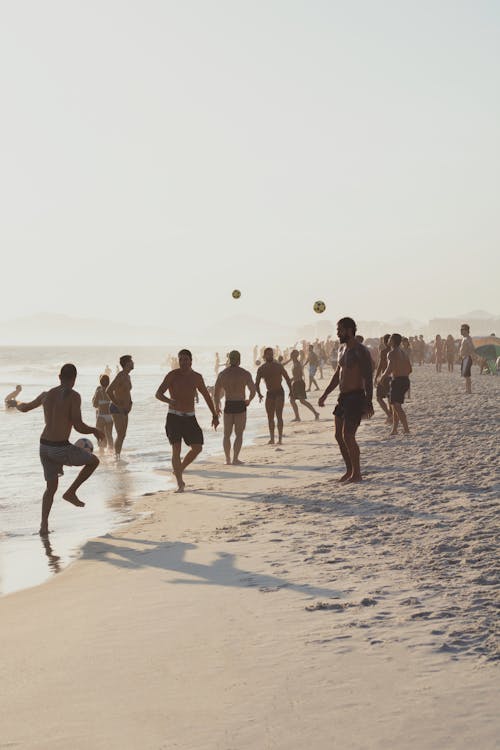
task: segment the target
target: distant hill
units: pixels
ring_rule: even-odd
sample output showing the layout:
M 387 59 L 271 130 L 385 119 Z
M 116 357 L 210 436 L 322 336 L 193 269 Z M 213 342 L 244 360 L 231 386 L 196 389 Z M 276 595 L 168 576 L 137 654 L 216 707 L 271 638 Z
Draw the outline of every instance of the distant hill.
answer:
M 167 344 L 174 340 L 172 332 L 162 328 L 153 326 L 134 325 L 113 321 L 89 318 L 79 318 L 65 315 L 46 313 L 43 313 L 9 321 L 0 322 L 0 345 L 101 345 L 105 344 L 124 345 L 146 345 Z

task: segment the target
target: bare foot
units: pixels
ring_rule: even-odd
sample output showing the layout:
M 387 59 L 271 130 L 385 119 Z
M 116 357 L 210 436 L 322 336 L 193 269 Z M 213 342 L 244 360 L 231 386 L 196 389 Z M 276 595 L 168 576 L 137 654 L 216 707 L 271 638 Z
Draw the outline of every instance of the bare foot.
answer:
M 346 480 L 346 483 L 358 483 L 362 481 L 362 479 L 361 475 L 353 475 Z
M 226 459 L 226 465 L 231 465 L 231 461 L 230 459 Z
M 337 480 L 340 482 L 344 482 L 349 479 L 351 475 L 350 472 L 346 472 Z
M 270 445 L 274 445 L 275 443 L 274 439 L 270 439 L 267 444 Z
M 62 495 L 63 499 L 67 501 L 77 507 L 84 507 L 85 503 L 81 501 L 80 501 L 75 492 L 71 492 L 68 490 Z
M 174 494 L 184 493 L 185 483 L 183 482 L 181 482 L 178 487 L 177 490 L 174 491 Z
M 238 459 L 233 459 L 233 465 L 235 465 L 239 466 L 244 465 L 244 462 Z
M 394 430 L 389 433 L 389 436 L 394 436 L 398 435 L 398 431 L 396 430 L 395 432 Z

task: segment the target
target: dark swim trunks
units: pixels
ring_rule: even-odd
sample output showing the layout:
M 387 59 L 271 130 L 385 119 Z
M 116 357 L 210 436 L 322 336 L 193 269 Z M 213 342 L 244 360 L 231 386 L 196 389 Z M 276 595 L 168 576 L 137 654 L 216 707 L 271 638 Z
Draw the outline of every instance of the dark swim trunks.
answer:
M 296 400 L 307 400 L 305 382 L 302 380 L 292 382 L 292 398 Z
M 92 453 L 76 446 L 67 441 L 51 441 L 41 438 L 39 453 L 44 473 L 44 477 L 47 482 L 63 475 L 63 466 L 82 466 L 92 464 L 95 460 Z
M 238 414 L 246 412 L 246 404 L 244 400 L 225 400 L 224 413 L 229 414 Z
M 128 415 L 130 409 L 126 409 L 121 407 L 116 406 L 114 403 L 111 403 L 109 409 L 111 414 L 119 414 Z
M 385 377 L 381 382 L 379 382 L 376 388 L 376 395 L 377 399 L 388 398 L 390 389 L 389 382 Z
M 469 378 L 471 377 L 472 357 L 470 356 L 466 356 L 466 357 L 462 359 L 461 366 L 461 376 L 464 377 Z
M 183 440 L 188 446 L 195 445 L 203 445 L 204 441 L 202 431 L 194 415 L 190 416 L 181 416 L 170 411 L 167 415 L 165 430 L 170 444 L 181 442 Z
M 389 389 L 389 399 L 390 403 L 403 404 L 406 392 L 410 389 L 410 381 L 408 376 L 399 376 L 391 379 Z
M 279 389 L 272 390 L 268 390 L 266 396 L 266 401 L 274 401 L 280 399 L 284 399 L 285 395 L 284 390 L 281 386 Z
M 364 390 L 359 390 L 346 393 L 341 393 L 333 413 L 338 418 L 355 427 L 359 426 L 362 416 L 367 412 L 367 402 Z

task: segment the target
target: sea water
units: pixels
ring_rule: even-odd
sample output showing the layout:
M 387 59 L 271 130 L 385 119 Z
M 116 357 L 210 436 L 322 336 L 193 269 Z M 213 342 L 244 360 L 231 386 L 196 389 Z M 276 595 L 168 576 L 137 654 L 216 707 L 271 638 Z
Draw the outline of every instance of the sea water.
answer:
M 170 368 L 170 353 L 158 347 L 131 347 L 130 352 L 111 347 L 0 347 L 0 449 L 1 463 L 0 486 L 0 595 L 41 583 L 76 558 L 87 539 L 106 533 L 134 516 L 134 503 L 142 494 L 174 487 L 170 462 L 171 452 L 165 433 L 166 405 L 155 399 L 155 392 Z M 38 454 L 39 438 L 44 426 L 43 407 L 24 414 L 14 409 L 2 410 L 3 399 L 18 383 L 24 387 L 17 400 L 30 401 L 41 392 L 57 385 L 61 365 L 69 361 L 76 365 L 78 372 L 75 388 L 82 396 L 82 419 L 89 425 L 95 425 L 95 411 L 92 406 L 92 397 L 107 363 L 114 377 L 119 356 L 125 353 L 134 355 L 135 368 L 131 374 L 133 407 L 129 417 L 129 426 L 122 453 L 127 465 L 117 466 L 112 456 L 105 453 L 97 470 L 81 488 L 78 495 L 87 503 L 85 508 L 77 508 L 62 500 L 61 495 L 77 475 L 79 467 L 65 467 L 51 512 L 49 527 L 53 530 L 47 542 L 37 534 L 40 522 L 41 500 L 45 484 Z M 197 462 L 222 452 L 222 425 L 215 432 L 211 426 L 211 415 L 202 397 L 196 408 L 205 439 L 204 452 Z M 193 349 L 193 368 L 202 373 L 207 385 L 213 385 L 215 378 L 215 357 L 214 348 Z M 250 444 L 257 434 L 266 430 L 265 409 L 255 399 L 249 410 L 244 444 Z M 250 351 L 242 351 L 242 365 L 254 372 Z M 74 430 L 70 438 L 74 443 L 79 436 Z M 89 436 L 92 440 L 97 451 L 96 438 Z

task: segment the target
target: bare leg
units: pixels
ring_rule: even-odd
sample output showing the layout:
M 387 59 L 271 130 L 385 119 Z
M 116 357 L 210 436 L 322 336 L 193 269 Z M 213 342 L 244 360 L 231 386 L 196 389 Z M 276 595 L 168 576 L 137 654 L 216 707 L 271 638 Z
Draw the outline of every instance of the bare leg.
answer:
M 275 424 L 274 420 L 275 410 L 275 399 L 266 399 L 265 407 L 267 412 L 269 431 L 270 435 L 270 439 L 268 444 L 274 444 L 275 440 Z
M 403 430 L 405 434 L 409 434 L 409 429 L 406 415 L 403 409 L 401 404 L 395 403 L 393 407 L 396 413 L 397 417 L 401 422 L 403 426 Z
M 234 420 L 234 415 L 224 413 L 224 424 L 223 447 L 224 451 L 227 465 L 231 465 L 230 451 L 231 453 L 231 444 L 230 440 L 233 428 Z
M 182 467 L 180 455 L 181 451 L 181 442 L 177 442 L 172 444 L 172 464 L 173 472 L 176 478 L 178 486 L 177 492 L 182 493 L 184 490 L 185 484 L 182 477 Z
M 239 459 L 239 455 L 241 450 L 243 439 L 243 435 L 246 424 L 246 412 L 239 414 L 235 415 L 235 437 L 233 449 L 233 465 L 242 465 L 242 463 Z
M 293 421 L 301 421 L 301 420 L 298 409 L 296 400 L 292 398 L 291 397 L 290 402 L 290 403 L 294 412 L 295 417 Z M 302 400 L 301 403 L 303 403 Z
M 319 386 L 318 386 L 317 382 L 314 377 L 312 378 L 310 378 L 310 386 L 309 390 L 311 390 L 311 385 L 314 384 L 315 388 L 316 391 L 320 390 Z
M 387 418 L 390 418 L 391 414 L 391 412 L 387 405 L 382 397 L 377 396 L 377 402 L 385 414 Z
M 46 485 L 46 489 L 43 495 L 42 506 L 41 523 L 39 533 L 41 536 L 45 536 L 49 534 L 48 525 L 48 520 L 52 505 L 55 493 L 58 487 L 58 477 L 54 478 L 56 479 L 48 480 Z
M 283 431 L 283 415 L 284 401 L 284 397 L 280 396 L 281 397 L 276 398 L 276 414 L 278 433 L 278 443 L 282 445 Z
M 394 404 L 391 404 L 392 416 L 392 423 L 393 427 L 391 432 L 390 435 L 395 435 L 398 433 L 399 421 L 399 416 Z
M 350 455 L 346 444 L 345 443 L 343 433 L 344 421 L 335 415 L 335 437 L 339 446 L 340 451 L 346 466 L 346 471 L 339 481 L 342 482 L 347 480 L 352 475 L 352 465 Z
M 63 499 L 78 507 L 84 507 L 85 504 L 76 496 L 76 491 L 93 473 L 99 465 L 99 460 L 96 455 L 92 455 L 92 462 L 84 466 L 74 481 L 63 495 Z
M 316 419 L 319 419 L 319 412 L 316 411 L 312 405 L 306 400 L 301 398 L 300 403 L 307 408 L 314 414 Z
M 198 444 L 193 444 L 188 452 L 183 459 L 181 464 L 182 472 L 186 469 L 189 464 L 193 462 L 196 457 L 202 452 L 202 445 Z
M 465 377 L 465 390 L 466 394 L 470 394 L 472 393 L 471 386 L 471 377 Z
M 108 420 L 105 424 L 105 432 L 108 450 L 112 451 L 114 446 L 113 433 L 113 422 Z
M 115 449 L 115 453 L 116 459 L 120 457 L 122 445 L 126 435 L 128 424 L 128 414 L 117 414 L 113 413 L 113 420 L 116 431 Z
M 360 453 L 358 445 L 355 438 L 357 426 L 353 426 L 344 421 L 343 434 L 343 439 L 348 451 L 352 468 L 350 475 L 346 481 L 350 483 L 356 482 L 360 482 L 362 478 L 360 470 Z

